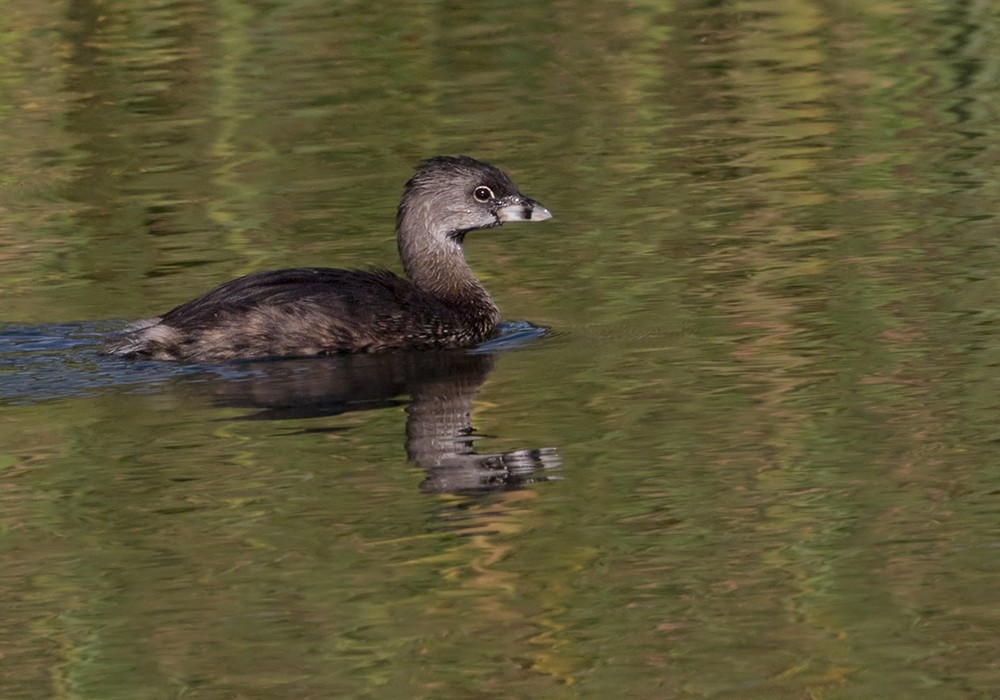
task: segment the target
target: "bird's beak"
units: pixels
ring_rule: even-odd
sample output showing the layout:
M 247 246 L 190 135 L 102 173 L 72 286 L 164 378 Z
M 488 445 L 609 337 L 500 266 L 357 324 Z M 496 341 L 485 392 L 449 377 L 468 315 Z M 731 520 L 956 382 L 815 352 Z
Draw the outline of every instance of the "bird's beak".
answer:
M 501 222 L 530 221 L 543 221 L 552 218 L 552 213 L 546 208 L 539 203 L 526 197 L 515 197 L 517 198 L 497 210 L 497 216 Z

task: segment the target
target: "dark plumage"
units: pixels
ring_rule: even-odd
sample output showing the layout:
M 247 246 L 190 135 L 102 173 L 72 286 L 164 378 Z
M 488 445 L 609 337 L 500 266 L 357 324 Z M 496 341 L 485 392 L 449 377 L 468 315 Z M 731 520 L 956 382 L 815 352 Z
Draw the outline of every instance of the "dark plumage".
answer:
M 551 217 L 549 210 L 521 194 L 503 171 L 469 157 L 440 157 L 422 162 L 404 189 L 396 219 L 397 244 L 407 280 L 381 268 L 369 271 L 317 268 L 286 269 L 252 274 L 225 283 L 159 317 L 132 324 L 106 346 L 106 352 L 124 357 L 195 362 L 379 351 L 400 348 L 449 348 L 473 345 L 494 334 L 500 312 L 465 261 L 462 245 L 467 232 L 501 225 L 507 221 L 540 221 Z

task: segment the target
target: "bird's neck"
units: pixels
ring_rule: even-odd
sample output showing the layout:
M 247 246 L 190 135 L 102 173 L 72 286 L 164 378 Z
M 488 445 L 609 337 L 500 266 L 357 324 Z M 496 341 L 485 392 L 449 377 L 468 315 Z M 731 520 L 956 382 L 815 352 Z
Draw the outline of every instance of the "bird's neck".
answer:
M 499 311 L 485 288 L 476 278 L 465 257 L 462 242 L 429 230 L 425 221 L 404 214 L 400 218 L 397 228 L 397 239 L 400 256 L 405 273 L 416 286 L 445 304 L 470 317 L 476 317 L 477 324 L 495 325 L 499 319 Z

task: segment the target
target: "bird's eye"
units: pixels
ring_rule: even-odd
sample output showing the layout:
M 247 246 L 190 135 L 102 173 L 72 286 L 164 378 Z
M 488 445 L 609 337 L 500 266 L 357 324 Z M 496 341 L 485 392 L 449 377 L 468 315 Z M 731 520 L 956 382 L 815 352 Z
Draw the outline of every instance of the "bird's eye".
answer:
M 494 198 L 494 193 L 490 188 L 483 186 L 479 186 L 474 190 L 473 195 L 478 202 L 484 203 L 489 201 Z

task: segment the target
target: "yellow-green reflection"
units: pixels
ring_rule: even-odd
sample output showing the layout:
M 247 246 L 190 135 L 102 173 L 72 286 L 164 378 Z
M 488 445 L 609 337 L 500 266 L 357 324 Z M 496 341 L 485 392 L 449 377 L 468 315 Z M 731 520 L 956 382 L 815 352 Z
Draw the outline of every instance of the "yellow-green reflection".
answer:
M 997 314 L 998 9 L 986 1 L 841 3 L 803 1 L 457 4 L 110 2 L 8 3 L 0 41 L 0 295 L 4 309 L 0 331 L 0 608 L 0 672 L 7 697 L 760 697 L 970 697 L 996 687 L 996 463 L 1000 318 Z M 399 189 L 420 157 L 461 151 L 498 163 L 557 214 L 544 233 L 507 229 L 469 238 L 468 254 L 507 316 L 553 327 L 553 336 L 508 353 L 464 388 L 479 456 L 552 446 L 561 458 L 558 478 L 506 490 L 446 489 L 407 437 L 415 411 L 407 385 L 365 410 L 263 417 L 229 394 L 246 379 L 100 362 L 85 348 L 60 348 L 56 322 L 148 316 L 243 271 L 288 265 L 396 265 L 392 221 Z

